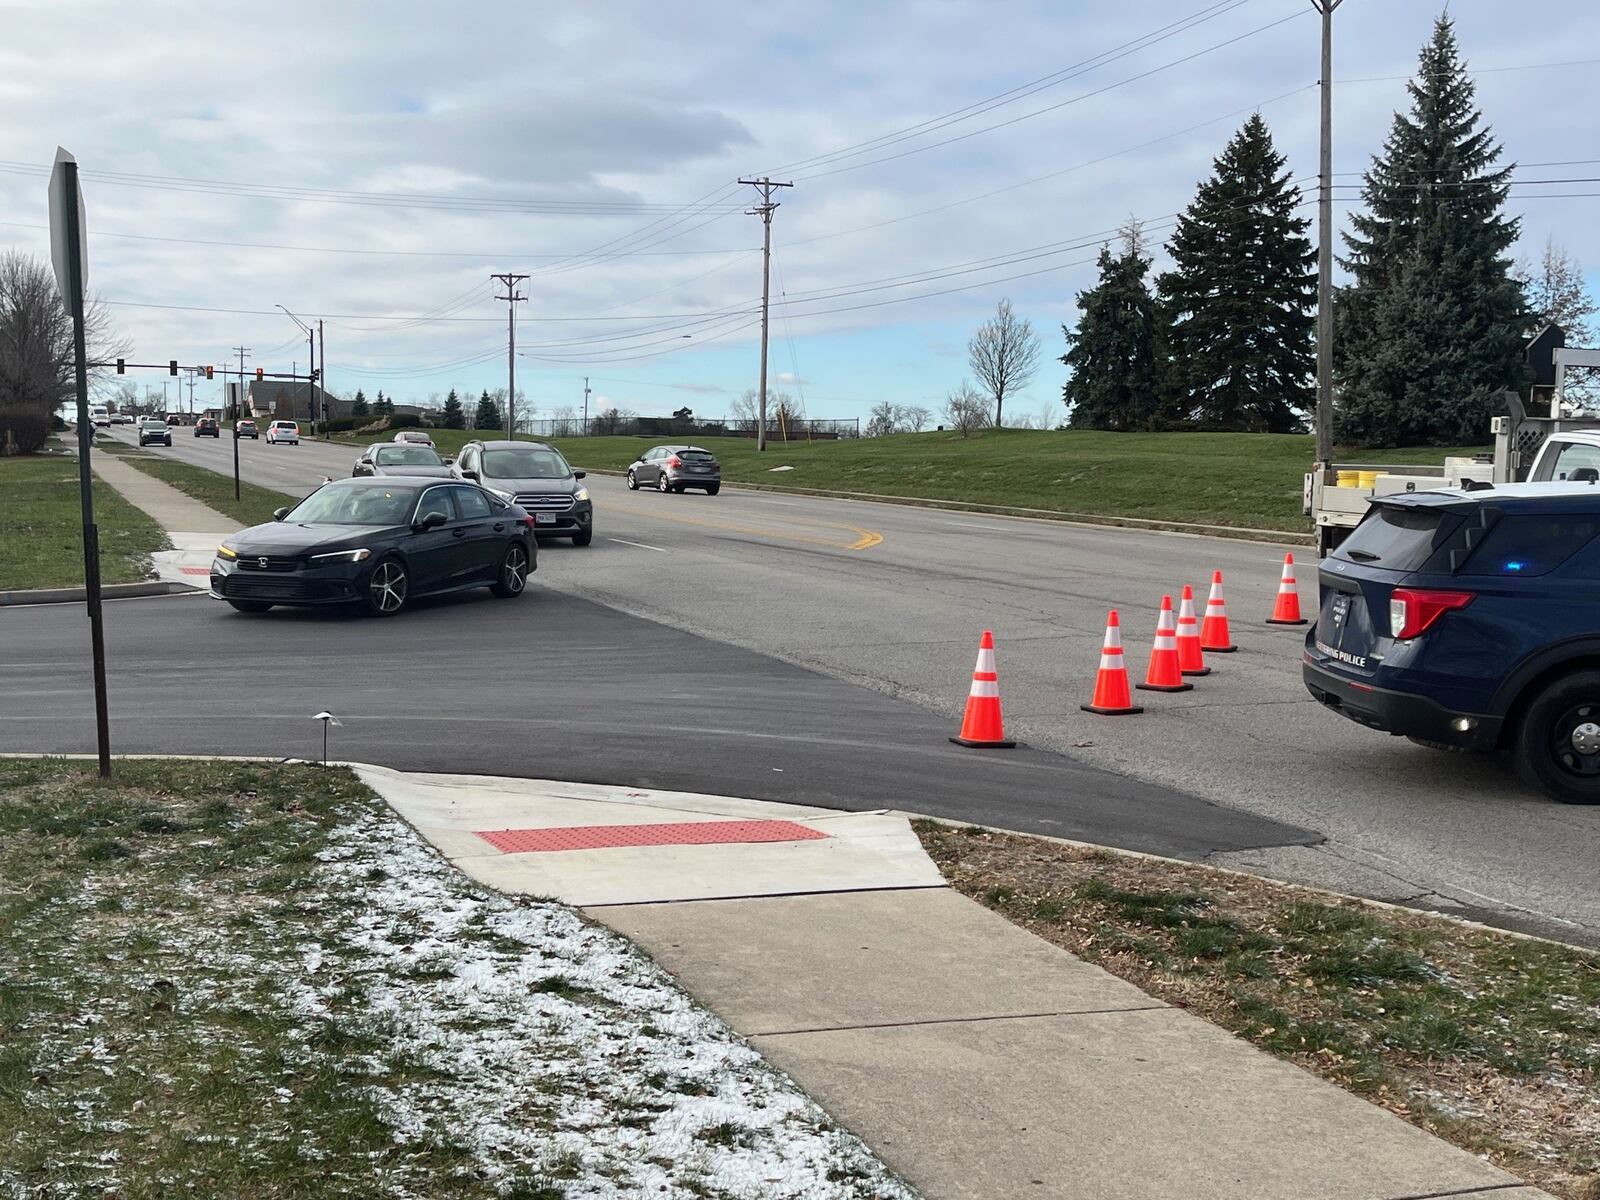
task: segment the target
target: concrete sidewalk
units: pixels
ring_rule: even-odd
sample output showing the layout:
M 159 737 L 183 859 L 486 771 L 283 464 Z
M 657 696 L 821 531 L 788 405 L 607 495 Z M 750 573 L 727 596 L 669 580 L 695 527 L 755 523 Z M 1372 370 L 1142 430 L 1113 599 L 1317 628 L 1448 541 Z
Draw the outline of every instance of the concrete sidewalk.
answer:
M 415 775 L 361 767 L 361 775 L 465 871 L 497 888 L 541 895 L 623 895 L 626 903 L 587 903 L 587 913 L 633 939 L 931 1200 L 999 1200 L 1014 1197 L 1116 1200 L 1422 1200 L 1442 1196 L 1532 1199 L 1546 1195 L 1388 1113 L 1074 957 L 942 886 L 904 819 L 885 814 L 846 814 L 745 800 L 519 780 Z M 793 842 L 681 844 L 723 833 L 787 837 Z M 875 823 L 857 831 L 835 821 L 865 815 Z
M 199 588 L 208 587 L 209 566 L 219 538 L 242 528 L 237 522 L 162 481 L 135 468 L 110 453 L 92 455 L 92 471 L 128 501 L 154 519 L 166 532 L 173 549 L 151 555 L 158 579 Z

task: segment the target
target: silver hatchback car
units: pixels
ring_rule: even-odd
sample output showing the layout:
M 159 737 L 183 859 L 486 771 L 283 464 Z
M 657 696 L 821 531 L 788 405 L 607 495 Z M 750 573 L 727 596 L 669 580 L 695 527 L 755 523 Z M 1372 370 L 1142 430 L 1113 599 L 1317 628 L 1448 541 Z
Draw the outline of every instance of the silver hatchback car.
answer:
M 716 495 L 720 490 L 720 465 L 712 453 L 700 447 L 689 445 L 660 445 L 646 451 L 627 469 L 626 484 L 630 490 L 653 486 L 660 492 L 682 492 L 690 488 L 703 490 L 709 495 Z

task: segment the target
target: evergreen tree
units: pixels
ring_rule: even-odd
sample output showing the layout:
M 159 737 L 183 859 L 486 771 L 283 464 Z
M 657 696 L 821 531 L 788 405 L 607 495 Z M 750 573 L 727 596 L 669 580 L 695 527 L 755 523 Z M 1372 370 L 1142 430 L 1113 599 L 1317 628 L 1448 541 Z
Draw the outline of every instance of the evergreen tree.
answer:
M 449 429 L 465 429 L 465 417 L 460 399 L 453 387 L 448 393 L 442 409 L 441 422 L 443 427 Z
M 1160 363 L 1164 355 L 1161 315 L 1145 281 L 1151 260 L 1143 254 L 1135 229 L 1126 235 L 1122 252 L 1114 257 L 1109 247 L 1103 247 L 1098 258 L 1099 279 L 1095 286 L 1079 294 L 1077 303 L 1081 314 L 1077 329 L 1062 328 L 1070 347 L 1061 360 L 1071 371 L 1062 393 L 1072 427 L 1127 431 L 1151 428 L 1156 423 L 1160 407 Z
M 363 391 L 359 388 L 352 401 L 351 412 L 351 417 L 366 417 L 369 413 L 369 405 Z
M 1295 214 L 1302 200 L 1260 114 L 1254 114 L 1230 140 L 1178 223 L 1167 248 L 1176 266 L 1158 279 L 1158 293 L 1171 323 L 1169 386 L 1174 413 L 1186 421 L 1211 430 L 1289 432 L 1301 427 L 1300 413 L 1313 405 L 1315 252 L 1307 235 L 1310 219 Z
M 386 398 L 380 389 L 376 396 L 373 411 L 375 415 L 384 416 L 392 415 L 394 411 L 393 400 Z
M 498 406 L 485 388 L 480 397 L 474 419 L 474 427 L 478 429 L 498 429 L 502 427 L 502 419 Z
M 1340 434 L 1348 440 L 1374 446 L 1477 443 L 1487 440 L 1489 418 L 1504 409 L 1500 393 L 1524 382 L 1521 340 L 1529 318 L 1506 253 L 1517 237 L 1518 220 L 1504 215 L 1510 169 L 1494 167 L 1502 152 L 1474 104 L 1475 88 L 1460 59 L 1451 21 L 1442 15 L 1420 57 L 1418 75 L 1409 85 L 1410 113 L 1396 113 L 1390 136 L 1364 178 L 1365 211 L 1354 214 L 1343 263 L 1355 281 L 1340 292 L 1336 307 Z

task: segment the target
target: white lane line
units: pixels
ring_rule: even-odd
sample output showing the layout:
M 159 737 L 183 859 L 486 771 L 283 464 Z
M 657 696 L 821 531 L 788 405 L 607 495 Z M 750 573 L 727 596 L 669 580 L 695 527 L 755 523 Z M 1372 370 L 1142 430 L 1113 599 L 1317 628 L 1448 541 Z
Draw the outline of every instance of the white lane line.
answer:
M 663 553 L 669 553 L 666 549 L 623 539 L 612 537 L 607 540 L 633 547 Z
M 947 526 L 953 528 L 974 529 L 986 531 L 991 531 L 996 528 L 993 524 L 962 523 L 960 522 L 946 522 Z

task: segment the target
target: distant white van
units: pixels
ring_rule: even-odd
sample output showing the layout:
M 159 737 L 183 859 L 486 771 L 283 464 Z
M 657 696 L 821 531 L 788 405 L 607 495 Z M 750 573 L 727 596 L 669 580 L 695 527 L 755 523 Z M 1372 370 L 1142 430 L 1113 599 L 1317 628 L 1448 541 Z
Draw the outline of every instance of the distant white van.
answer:
M 109 427 L 111 423 L 110 414 L 105 406 L 92 406 L 89 411 L 91 423 L 97 427 Z

